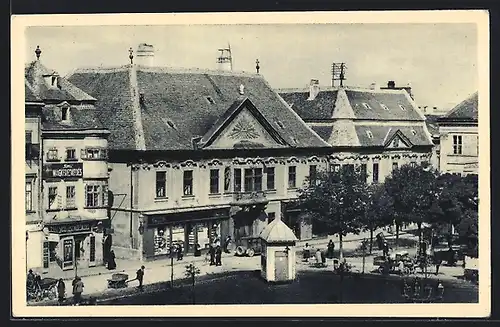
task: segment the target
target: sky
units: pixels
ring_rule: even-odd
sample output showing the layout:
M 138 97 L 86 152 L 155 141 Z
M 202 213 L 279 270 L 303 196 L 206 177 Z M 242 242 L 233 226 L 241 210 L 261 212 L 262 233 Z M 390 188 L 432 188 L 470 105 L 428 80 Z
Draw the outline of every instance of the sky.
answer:
M 347 69 L 345 85 L 368 87 L 372 83 L 386 85 L 388 80 L 394 80 L 397 86 L 411 84 L 417 105 L 449 109 L 477 90 L 478 86 L 478 41 L 476 25 L 468 23 L 370 24 L 351 24 L 287 24 L 265 25 L 174 25 L 152 26 L 29 26 L 25 32 L 25 61 L 29 62 L 36 59 L 34 52 L 38 44 L 42 51 L 40 59 L 46 67 L 56 70 L 62 76 L 77 68 L 99 66 L 117 66 L 129 64 L 129 48 L 136 50 L 138 43 L 152 44 L 155 48 L 155 65 L 170 67 L 216 69 L 217 49 L 231 45 L 233 59 L 233 70 L 255 72 L 255 59 L 260 61 L 260 72 L 274 88 L 297 88 L 306 87 L 312 78 L 319 79 L 320 85 L 331 86 L 331 63 L 345 62 Z

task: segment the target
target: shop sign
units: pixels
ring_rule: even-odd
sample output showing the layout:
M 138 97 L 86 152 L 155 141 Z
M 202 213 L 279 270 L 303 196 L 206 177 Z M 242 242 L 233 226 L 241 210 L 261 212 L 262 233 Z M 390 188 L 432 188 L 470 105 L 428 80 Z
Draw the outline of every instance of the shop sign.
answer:
M 59 179 L 72 178 L 78 178 L 83 177 L 83 163 L 57 163 L 53 164 L 49 164 L 44 167 L 44 178 L 55 178 Z
M 90 232 L 91 230 L 91 224 L 89 223 L 75 223 L 77 224 L 59 225 L 49 225 L 49 231 L 52 233 L 62 234 L 73 233 L 86 232 Z
M 215 209 L 213 210 L 189 211 L 190 212 L 175 213 L 164 215 L 157 215 L 148 217 L 148 225 L 162 225 L 169 224 L 177 222 L 190 221 L 199 220 L 218 219 L 229 218 L 229 209 Z

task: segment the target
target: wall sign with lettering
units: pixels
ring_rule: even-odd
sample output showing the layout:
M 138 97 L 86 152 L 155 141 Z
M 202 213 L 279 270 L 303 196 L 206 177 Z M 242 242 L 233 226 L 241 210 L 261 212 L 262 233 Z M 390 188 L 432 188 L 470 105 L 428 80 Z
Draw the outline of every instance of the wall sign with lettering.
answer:
M 83 163 L 56 163 L 52 164 L 48 164 L 44 166 L 43 172 L 44 178 L 60 179 L 73 178 L 79 178 L 83 177 Z
M 64 234 L 70 233 L 87 232 L 91 232 L 91 224 L 89 223 L 75 223 L 77 224 L 63 225 L 50 225 L 48 226 L 49 230 L 51 233 Z

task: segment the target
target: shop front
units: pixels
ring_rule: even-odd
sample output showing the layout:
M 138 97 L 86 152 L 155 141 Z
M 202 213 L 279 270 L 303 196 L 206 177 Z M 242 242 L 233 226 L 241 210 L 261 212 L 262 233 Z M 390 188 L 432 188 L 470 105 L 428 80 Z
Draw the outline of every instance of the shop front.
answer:
M 283 221 L 294 233 L 296 237 L 300 240 L 304 240 L 313 239 L 313 234 L 312 221 L 309 215 L 303 212 L 299 205 L 297 201 L 291 201 L 287 202 L 282 202 Z
M 219 238 L 222 242 L 229 232 L 229 227 L 228 223 L 229 215 L 229 208 L 224 208 L 220 209 L 201 210 L 159 215 L 150 215 L 144 217 L 145 223 L 142 236 L 143 240 L 143 253 L 145 258 L 152 259 L 168 256 L 170 255 L 175 246 L 180 246 L 184 254 L 193 254 L 198 244 L 202 251 L 208 251 L 210 243 Z
M 72 270 L 80 268 L 87 268 L 102 265 L 103 261 L 103 233 L 100 229 L 97 221 L 81 221 L 77 222 L 66 222 L 46 224 L 44 230 L 45 238 L 43 244 L 43 267 L 49 269 L 55 265 L 64 270 Z

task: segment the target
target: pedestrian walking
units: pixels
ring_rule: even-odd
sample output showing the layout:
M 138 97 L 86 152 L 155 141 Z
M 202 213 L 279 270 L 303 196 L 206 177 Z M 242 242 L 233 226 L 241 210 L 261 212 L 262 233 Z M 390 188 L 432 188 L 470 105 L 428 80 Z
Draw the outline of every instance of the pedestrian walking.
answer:
M 309 262 L 309 261 L 311 254 L 311 249 L 308 243 L 306 243 L 303 249 L 303 257 L 304 261 Z
M 327 246 L 327 255 L 328 259 L 333 259 L 334 257 L 334 253 L 335 245 L 332 239 L 331 241 L 331 238 Z
M 439 274 L 439 270 L 441 263 L 442 265 L 442 260 L 440 259 L 436 259 L 435 264 L 436 268 L 435 275 L 438 275 Z
M 224 245 L 224 251 L 225 253 L 229 253 L 230 252 L 229 250 L 229 246 L 231 242 L 231 236 L 228 235 L 225 240 Z
M 61 304 L 64 302 L 66 293 L 65 284 L 62 278 L 60 278 L 57 284 L 58 300 L 59 304 Z
M 136 274 L 136 278 L 138 281 L 139 283 L 138 288 L 141 292 L 143 289 L 143 282 L 145 266 L 143 264 L 140 269 L 137 270 Z
M 436 288 L 436 298 L 438 299 L 442 299 L 444 294 L 444 287 L 441 281 L 438 278 Z
M 112 249 L 109 253 L 108 260 L 107 268 L 108 270 L 112 270 L 116 269 L 115 253 Z
M 84 284 L 80 277 L 77 276 L 73 281 L 73 300 L 75 305 L 79 305 L 81 303 L 83 290 L 84 288 Z
M 389 255 L 389 247 L 387 241 L 384 241 L 383 246 L 383 256 L 386 257 Z
M 210 265 L 215 265 L 215 248 L 214 244 L 211 243 L 210 246 L 209 250 L 210 256 Z
M 181 243 L 177 244 L 176 248 L 177 254 L 177 261 L 179 261 L 183 259 L 183 249 L 181 244 L 179 244 Z
M 220 245 L 218 245 L 215 250 L 215 261 L 216 266 L 220 266 L 222 265 L 221 261 L 222 249 Z
M 318 265 L 322 263 L 321 252 L 321 251 L 318 247 L 315 253 L 315 258 L 317 266 Z

